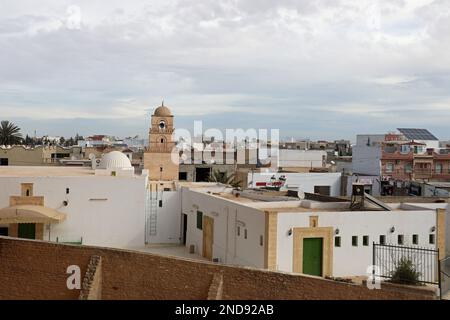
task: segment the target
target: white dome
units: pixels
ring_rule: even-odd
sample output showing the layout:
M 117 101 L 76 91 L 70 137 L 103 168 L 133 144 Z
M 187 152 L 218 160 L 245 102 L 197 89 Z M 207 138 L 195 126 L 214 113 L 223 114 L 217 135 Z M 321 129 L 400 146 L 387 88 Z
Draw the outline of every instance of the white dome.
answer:
M 131 163 L 129 159 L 126 155 L 121 152 L 117 151 L 113 151 L 104 155 L 101 160 L 99 166 L 100 169 L 115 169 L 130 168 L 132 167 Z

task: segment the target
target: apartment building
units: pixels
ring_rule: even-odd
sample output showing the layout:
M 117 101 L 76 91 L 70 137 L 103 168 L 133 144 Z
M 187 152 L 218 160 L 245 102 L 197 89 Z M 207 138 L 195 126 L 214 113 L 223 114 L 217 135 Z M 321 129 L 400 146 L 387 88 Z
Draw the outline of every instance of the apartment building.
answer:
M 450 181 L 450 154 L 447 149 L 440 148 L 439 140 L 426 129 L 417 129 L 399 128 L 397 132 L 385 134 L 371 135 L 357 135 L 357 143 L 353 151 L 353 156 L 352 167 L 353 175 L 357 176 L 349 181 L 354 182 L 359 178 L 365 180 L 370 179 L 378 181 L 379 186 L 374 187 L 373 189 L 378 189 L 381 194 L 391 195 L 400 193 L 407 194 L 411 181 Z

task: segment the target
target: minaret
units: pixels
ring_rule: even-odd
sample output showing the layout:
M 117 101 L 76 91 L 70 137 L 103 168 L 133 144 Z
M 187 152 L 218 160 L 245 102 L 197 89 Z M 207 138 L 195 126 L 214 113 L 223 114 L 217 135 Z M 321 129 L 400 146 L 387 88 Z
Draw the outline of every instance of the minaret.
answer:
M 164 104 L 163 100 L 161 106 L 156 108 L 151 118 L 151 126 L 149 132 L 149 146 L 144 155 L 144 169 L 149 169 L 149 176 L 150 180 L 169 181 L 178 180 L 179 176 L 179 164 L 172 161 L 172 151 L 176 152 L 174 148 L 175 144 L 173 140 L 173 135 L 174 131 L 173 122 L 174 118 L 169 109 Z

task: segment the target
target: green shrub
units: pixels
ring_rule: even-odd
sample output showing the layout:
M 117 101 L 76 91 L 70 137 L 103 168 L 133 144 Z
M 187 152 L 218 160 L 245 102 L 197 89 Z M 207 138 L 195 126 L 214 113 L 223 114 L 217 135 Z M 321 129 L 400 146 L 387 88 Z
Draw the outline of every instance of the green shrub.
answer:
M 397 264 L 396 269 L 392 272 L 391 277 L 391 282 L 394 283 L 412 285 L 417 285 L 420 283 L 419 280 L 421 273 L 417 271 L 414 265 L 410 259 L 404 257 L 399 260 Z

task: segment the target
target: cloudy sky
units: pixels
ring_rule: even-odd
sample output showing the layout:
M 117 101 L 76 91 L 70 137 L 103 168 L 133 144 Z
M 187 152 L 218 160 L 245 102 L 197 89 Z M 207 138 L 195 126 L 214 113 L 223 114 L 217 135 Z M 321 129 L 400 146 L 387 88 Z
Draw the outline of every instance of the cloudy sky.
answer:
M 0 0 L 0 119 L 14 120 L 27 133 L 62 135 L 105 133 L 122 136 L 146 134 L 150 111 L 164 99 L 176 116 L 176 127 L 191 128 L 194 120 L 204 120 L 204 128 L 280 128 L 282 137 L 292 136 L 312 139 L 353 138 L 358 133 L 380 133 L 400 127 L 426 127 L 442 139 L 450 138 L 450 0 L 317 0 L 313 1 L 291 0 L 70 0 Z

